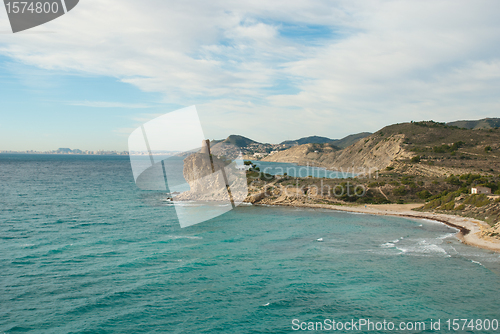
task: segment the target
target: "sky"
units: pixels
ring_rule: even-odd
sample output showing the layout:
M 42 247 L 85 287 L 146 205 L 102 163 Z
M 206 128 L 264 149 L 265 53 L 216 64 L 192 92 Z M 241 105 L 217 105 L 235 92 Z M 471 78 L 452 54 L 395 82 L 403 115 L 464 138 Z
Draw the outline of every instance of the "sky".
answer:
M 220 139 L 232 134 L 240 134 L 261 142 L 277 143 L 284 140 L 316 135 L 335 139 L 363 131 L 373 132 L 389 124 L 422 120 L 449 121 L 500 116 L 500 1 L 436 0 L 428 1 L 368 0 L 328 1 L 302 0 L 248 1 L 82 0 L 72 11 L 48 23 L 16 34 L 12 33 L 5 10 L 0 7 L 0 150 L 52 150 L 62 147 L 87 150 L 127 150 L 127 138 L 132 131 L 148 120 L 181 108 L 196 105 L 206 138 Z

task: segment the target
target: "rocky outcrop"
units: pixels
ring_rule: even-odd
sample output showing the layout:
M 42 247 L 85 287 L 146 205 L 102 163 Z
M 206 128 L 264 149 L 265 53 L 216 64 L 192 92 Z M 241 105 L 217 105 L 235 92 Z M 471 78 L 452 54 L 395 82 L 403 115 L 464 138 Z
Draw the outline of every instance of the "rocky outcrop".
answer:
M 190 190 L 182 193 L 175 197 L 173 201 L 184 201 L 188 200 L 207 201 L 226 201 L 241 202 L 247 197 L 247 184 L 245 171 L 238 170 L 234 162 L 230 163 L 207 154 L 199 153 L 193 153 L 184 160 L 183 175 L 190 187 Z

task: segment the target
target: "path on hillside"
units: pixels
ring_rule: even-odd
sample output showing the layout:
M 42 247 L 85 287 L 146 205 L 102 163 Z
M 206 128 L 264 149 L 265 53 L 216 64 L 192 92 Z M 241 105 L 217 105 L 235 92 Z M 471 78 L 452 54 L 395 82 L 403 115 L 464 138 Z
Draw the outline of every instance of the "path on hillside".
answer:
M 382 190 L 381 187 L 378 187 L 378 189 L 383 196 L 389 201 L 390 201 L 388 197 L 386 195 Z

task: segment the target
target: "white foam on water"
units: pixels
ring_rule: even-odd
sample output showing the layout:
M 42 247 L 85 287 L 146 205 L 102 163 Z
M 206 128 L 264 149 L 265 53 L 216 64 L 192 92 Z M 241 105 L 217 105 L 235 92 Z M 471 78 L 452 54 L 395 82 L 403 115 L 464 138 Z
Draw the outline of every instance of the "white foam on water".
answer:
M 166 237 L 169 239 L 175 239 L 173 240 L 178 239 L 203 239 L 202 237 L 196 236 L 188 236 L 178 235 L 180 236 L 172 235 L 167 235 Z
M 455 236 L 455 234 L 453 233 L 447 233 L 449 234 L 445 234 L 441 236 L 440 236 L 436 238 L 442 240 Z
M 355 215 L 366 215 L 371 213 L 357 212 L 349 212 L 351 211 L 347 212 L 346 210 L 347 213 Z
M 440 221 L 432 219 L 420 218 L 418 219 L 421 221 L 423 221 L 436 224 L 440 224 L 443 225 L 444 223 Z
M 480 265 L 482 266 L 484 265 L 480 262 L 473 260 L 470 261 L 473 263 L 475 263 Z
M 426 239 L 420 239 L 416 244 L 410 245 L 402 245 L 395 248 L 402 252 L 400 253 L 405 253 L 417 255 L 448 255 L 446 251 L 441 247 L 434 243 L 430 242 Z

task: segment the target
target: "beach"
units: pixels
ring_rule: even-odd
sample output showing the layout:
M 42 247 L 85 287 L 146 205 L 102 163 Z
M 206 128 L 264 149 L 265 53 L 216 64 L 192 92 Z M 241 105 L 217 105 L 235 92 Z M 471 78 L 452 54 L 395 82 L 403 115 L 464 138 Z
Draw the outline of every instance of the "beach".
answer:
M 273 205 L 298 207 L 317 208 L 358 213 L 377 215 L 383 215 L 403 217 L 419 219 L 427 219 L 441 222 L 447 225 L 455 228 L 459 230 L 456 236 L 465 244 L 493 251 L 500 253 L 500 241 L 492 238 L 487 239 L 481 236 L 481 232 L 485 229 L 489 228 L 488 224 L 480 220 L 459 216 L 436 213 L 413 211 L 417 208 L 422 207 L 422 204 L 415 203 L 413 204 L 378 204 L 356 205 L 332 205 L 324 204 L 302 203 L 292 203 L 275 204 Z

